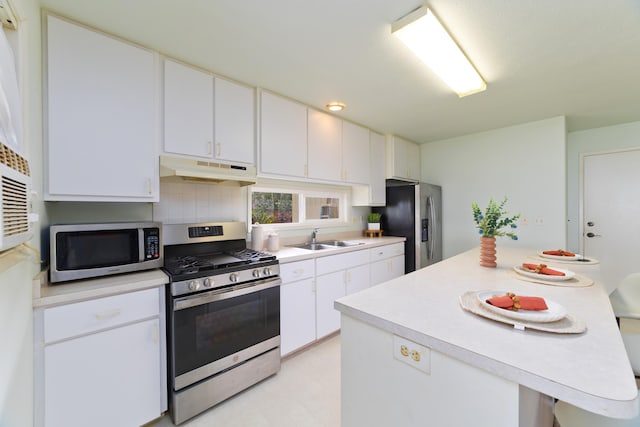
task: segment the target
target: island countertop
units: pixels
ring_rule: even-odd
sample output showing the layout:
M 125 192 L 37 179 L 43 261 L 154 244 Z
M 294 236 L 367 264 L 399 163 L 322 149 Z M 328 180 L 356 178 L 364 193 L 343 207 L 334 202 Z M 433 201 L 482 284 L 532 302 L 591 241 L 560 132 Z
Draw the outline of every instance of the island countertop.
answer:
M 547 265 L 570 270 L 594 280 L 594 284 L 587 287 L 573 287 L 546 285 L 520 280 L 513 275 L 513 267 L 525 262 L 540 263 L 532 258 L 538 252 L 534 249 L 498 247 L 498 268 L 488 268 L 479 266 L 479 250 L 474 249 L 436 264 L 336 301 L 334 306 L 343 314 L 377 328 L 409 339 L 473 366 L 595 413 L 618 418 L 630 418 L 637 413 L 637 389 L 634 378 L 605 288 L 599 277 L 599 265 L 555 264 L 550 260 Z M 464 310 L 458 300 L 466 291 L 505 290 L 521 295 L 540 296 L 561 304 L 574 317 L 585 322 L 587 330 L 579 334 L 557 334 L 526 329 L 518 330 L 509 325 L 484 318 Z

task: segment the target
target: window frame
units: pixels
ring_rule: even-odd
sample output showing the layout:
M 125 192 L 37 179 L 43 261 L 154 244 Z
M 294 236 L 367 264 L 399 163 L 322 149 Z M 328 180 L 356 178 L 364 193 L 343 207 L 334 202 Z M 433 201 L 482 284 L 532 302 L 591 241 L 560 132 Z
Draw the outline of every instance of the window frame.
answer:
M 349 189 L 340 187 L 329 189 L 325 187 L 304 187 L 275 184 L 261 183 L 250 186 L 248 193 L 247 214 L 249 219 L 248 229 L 251 230 L 251 224 L 253 204 L 253 198 L 252 196 L 254 192 L 277 193 L 285 193 L 296 194 L 298 197 L 298 214 L 299 222 L 291 223 L 271 223 L 266 225 L 275 229 L 291 229 L 302 228 L 307 229 L 311 227 L 316 228 L 349 226 L 349 215 L 348 206 L 350 199 L 350 194 Z M 311 197 L 339 199 L 338 218 L 324 219 L 307 219 L 306 214 L 306 210 L 307 198 Z

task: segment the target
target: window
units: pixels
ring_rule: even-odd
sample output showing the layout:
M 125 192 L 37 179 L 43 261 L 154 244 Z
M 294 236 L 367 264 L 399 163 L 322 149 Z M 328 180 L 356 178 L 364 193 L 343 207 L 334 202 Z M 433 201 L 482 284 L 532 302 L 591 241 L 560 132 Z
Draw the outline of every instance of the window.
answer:
M 287 189 L 255 186 L 251 189 L 250 194 L 251 219 L 252 223 L 268 224 L 313 225 L 339 225 L 346 222 L 347 191 L 341 189 L 331 190 L 307 189 Z

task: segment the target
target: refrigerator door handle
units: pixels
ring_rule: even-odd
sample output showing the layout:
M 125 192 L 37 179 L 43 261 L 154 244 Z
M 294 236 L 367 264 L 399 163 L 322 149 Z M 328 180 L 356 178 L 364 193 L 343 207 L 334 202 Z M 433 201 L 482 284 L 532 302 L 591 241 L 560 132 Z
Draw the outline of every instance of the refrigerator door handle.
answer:
M 428 195 L 427 202 L 430 220 L 427 222 L 431 224 L 431 230 L 427 253 L 427 257 L 429 260 L 433 259 L 433 254 L 435 247 L 435 242 L 437 234 L 437 225 L 436 210 L 434 204 L 433 197 Z

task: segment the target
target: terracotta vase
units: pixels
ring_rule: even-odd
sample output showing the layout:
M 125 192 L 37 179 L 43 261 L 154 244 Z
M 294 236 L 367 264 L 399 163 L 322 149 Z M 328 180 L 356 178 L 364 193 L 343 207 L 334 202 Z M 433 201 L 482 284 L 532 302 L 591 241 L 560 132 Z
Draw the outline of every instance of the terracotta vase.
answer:
M 496 241 L 495 237 L 481 237 L 480 242 L 480 265 L 484 267 L 489 267 L 494 268 L 497 266 L 496 259 Z

